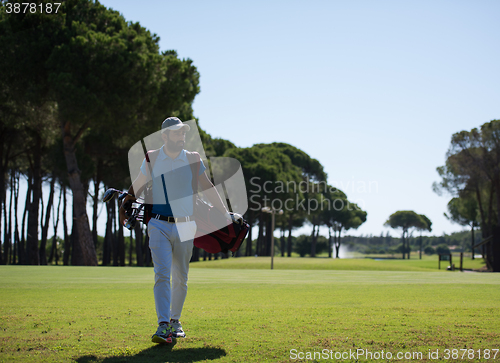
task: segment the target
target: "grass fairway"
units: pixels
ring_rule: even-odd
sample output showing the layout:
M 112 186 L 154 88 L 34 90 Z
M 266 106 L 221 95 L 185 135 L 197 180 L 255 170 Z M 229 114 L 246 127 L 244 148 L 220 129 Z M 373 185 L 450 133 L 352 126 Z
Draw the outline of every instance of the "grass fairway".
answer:
M 353 270 L 376 271 L 425 271 L 430 272 L 445 271 L 450 261 L 441 261 L 441 270 L 438 269 L 438 258 L 435 254 L 434 256 L 423 256 L 423 259 L 413 258 L 409 260 L 395 259 L 382 259 L 362 258 L 344 259 L 320 258 L 302 258 L 274 257 L 274 269 L 281 270 Z M 242 257 L 221 260 L 201 261 L 191 265 L 192 267 L 215 268 L 252 269 L 270 269 L 271 260 L 270 257 Z M 479 269 L 485 265 L 483 259 L 478 259 L 464 258 L 463 265 L 463 269 Z M 453 262 L 458 270 L 460 261 L 459 258 L 454 257 Z
M 500 353 L 493 359 L 494 349 L 500 349 L 500 274 L 450 272 L 354 270 L 279 270 L 215 268 L 191 268 L 189 290 L 182 319 L 188 338 L 178 340 L 174 346 L 156 346 L 149 341 L 156 328 L 153 294 L 153 268 L 60 267 L 0 266 L 0 362 L 162 362 L 263 362 L 314 361 L 314 352 L 318 361 L 356 361 L 343 354 L 347 359 L 335 359 L 334 354 L 360 350 L 393 354 L 391 361 L 420 361 L 451 362 L 478 361 L 479 348 L 483 362 L 484 349 L 490 349 L 490 361 L 500 361 Z M 458 349 L 458 359 L 446 359 L 445 349 Z M 428 359 L 429 348 L 433 353 L 438 349 L 439 359 Z M 359 361 L 387 361 L 360 356 Z M 465 347 L 473 357 L 460 358 Z M 319 358 L 322 351 L 328 351 L 329 359 Z M 414 355 L 414 359 L 404 359 L 404 353 Z M 303 359 L 290 359 L 298 355 L 304 353 Z M 399 351 L 403 354 L 403 359 L 396 359 Z

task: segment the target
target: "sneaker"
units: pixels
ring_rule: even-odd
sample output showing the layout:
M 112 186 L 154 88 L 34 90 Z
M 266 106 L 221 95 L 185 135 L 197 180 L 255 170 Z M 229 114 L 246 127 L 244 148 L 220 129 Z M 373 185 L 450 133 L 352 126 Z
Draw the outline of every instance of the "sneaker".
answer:
M 186 336 L 185 332 L 183 331 L 182 326 L 179 320 L 175 319 L 171 319 L 170 324 L 172 328 L 172 332 L 174 337 L 179 338 L 185 338 Z
M 172 337 L 173 337 L 171 325 L 163 323 L 159 324 L 158 328 L 155 334 L 153 334 L 152 338 L 152 342 L 157 343 L 172 343 Z

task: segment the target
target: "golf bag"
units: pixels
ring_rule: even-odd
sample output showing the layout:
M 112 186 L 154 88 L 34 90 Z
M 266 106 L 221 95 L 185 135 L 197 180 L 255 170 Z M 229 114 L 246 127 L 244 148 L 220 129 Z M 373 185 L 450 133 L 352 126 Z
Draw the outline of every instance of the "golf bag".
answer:
M 197 197 L 195 211 L 195 218 L 197 225 L 197 232 L 194 241 L 194 245 L 204 250 L 209 253 L 217 253 L 222 252 L 226 254 L 230 251 L 236 253 L 241 246 L 247 234 L 250 227 L 248 223 L 242 219 L 228 223 L 224 228 L 216 229 L 215 225 L 220 226 L 216 221 L 226 217 L 216 209 Z
M 227 221 L 225 216 L 215 208 L 209 205 L 198 197 L 198 177 L 201 164 L 201 159 L 199 153 L 186 151 L 187 157 L 192 171 L 193 209 L 194 216 L 197 226 L 197 232 L 194 239 L 194 246 L 202 249 L 209 253 L 217 253 L 222 252 L 226 254 L 230 251 L 236 253 L 241 246 L 251 226 L 243 218 L 237 219 L 233 218 L 233 222 Z M 151 176 L 155 161 L 159 153 L 159 149 L 150 151 L 146 154 L 146 160 L 149 164 L 148 170 Z M 144 204 L 144 212 L 143 221 L 146 225 L 151 217 L 152 204 Z M 146 188 L 145 193 L 151 193 L 151 188 Z M 215 226 L 227 225 L 221 229 Z M 220 221 L 223 217 L 223 222 Z

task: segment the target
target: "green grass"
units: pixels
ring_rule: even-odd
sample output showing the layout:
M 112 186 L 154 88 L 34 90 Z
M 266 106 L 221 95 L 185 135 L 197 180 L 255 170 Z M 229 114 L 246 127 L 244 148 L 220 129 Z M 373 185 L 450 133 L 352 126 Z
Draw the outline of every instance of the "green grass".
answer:
M 477 349 L 500 349 L 500 275 L 480 273 L 405 271 L 314 270 L 203 268 L 191 268 L 189 290 L 182 319 L 188 338 L 178 340 L 175 345 L 157 346 L 149 341 L 156 328 L 153 294 L 153 268 L 0 266 L 0 362 L 160 362 L 196 362 L 201 361 L 232 362 L 277 362 L 300 361 L 290 359 L 290 351 L 319 353 L 324 349 L 335 352 L 363 349 L 373 352 L 422 352 L 424 362 L 429 351 L 438 349 L 442 358 L 444 349 L 470 348 Z M 398 262 L 361 260 L 368 264 Z M 233 263 L 237 258 L 209 263 Z M 296 259 L 303 269 L 306 259 Z M 500 361 L 500 352 L 494 361 Z M 454 360 L 432 360 L 449 362 Z
M 275 270 L 348 270 L 393 271 L 428 271 L 426 272 L 446 271 L 446 267 L 450 264 L 448 261 L 441 261 L 441 270 L 438 269 L 438 256 L 423 256 L 423 259 L 413 258 L 409 260 L 393 259 L 384 259 L 380 260 L 369 258 L 335 259 L 325 258 L 275 257 L 273 265 Z M 221 260 L 201 261 L 192 264 L 192 267 L 199 268 L 209 268 L 256 269 L 270 269 L 271 261 L 271 257 L 244 257 L 240 258 L 233 258 Z M 464 258 L 464 269 L 478 269 L 484 266 L 483 259 L 476 259 Z M 452 261 L 458 269 L 460 260 L 454 257 Z

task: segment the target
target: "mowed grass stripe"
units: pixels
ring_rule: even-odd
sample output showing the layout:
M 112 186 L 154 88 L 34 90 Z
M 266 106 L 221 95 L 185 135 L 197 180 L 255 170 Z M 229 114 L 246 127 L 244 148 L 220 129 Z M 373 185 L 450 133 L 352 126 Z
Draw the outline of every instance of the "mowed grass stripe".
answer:
M 445 272 L 450 261 L 441 261 L 441 270 L 438 269 L 438 258 L 435 254 L 434 256 L 423 256 L 423 260 L 413 257 L 409 260 L 393 259 L 378 259 L 363 258 L 341 259 L 324 258 L 274 257 L 273 269 L 277 270 L 353 270 L 376 271 L 436 271 Z M 245 269 L 270 269 L 271 261 L 271 257 L 241 257 L 221 260 L 201 261 L 192 264 L 192 268 L 213 268 L 218 269 L 222 268 Z M 464 262 L 463 268 L 468 269 L 478 269 L 484 266 L 484 261 L 481 259 L 464 258 Z M 453 262 L 458 270 L 460 259 L 454 257 Z
M 148 340 L 156 327 L 153 294 L 153 268 L 115 268 L 0 266 L 0 361 L 46 362 L 146 362 L 157 361 L 284 362 L 290 361 L 290 350 L 318 352 L 324 349 L 339 351 L 361 348 L 373 351 L 420 351 L 426 353 L 430 349 L 460 348 L 491 349 L 500 346 L 500 276 L 492 274 L 445 272 L 379 271 L 253 270 L 193 268 L 190 273 L 189 290 L 182 319 L 189 338 L 177 342 L 176 346 L 156 347 Z

